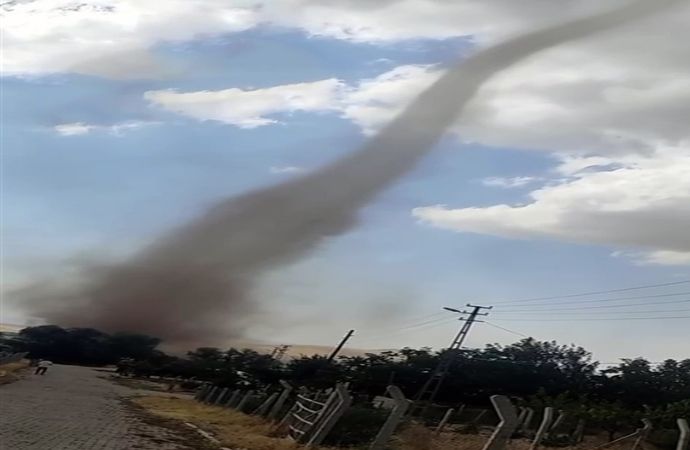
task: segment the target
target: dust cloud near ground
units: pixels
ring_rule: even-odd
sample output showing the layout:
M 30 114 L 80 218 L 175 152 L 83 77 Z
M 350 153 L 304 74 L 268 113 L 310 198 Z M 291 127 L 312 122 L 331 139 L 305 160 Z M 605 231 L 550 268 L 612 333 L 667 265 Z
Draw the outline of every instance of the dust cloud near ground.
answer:
M 407 172 L 430 151 L 449 126 L 459 118 L 465 105 L 491 76 L 537 52 L 570 40 L 582 38 L 649 15 L 678 1 L 649 1 L 645 0 L 611 11 L 524 34 L 479 52 L 446 71 L 434 84 L 419 95 L 404 111 L 360 149 L 314 172 L 293 180 L 224 200 L 197 219 L 162 237 L 124 263 L 109 266 L 87 267 L 81 281 L 57 285 L 40 281 L 17 294 L 17 301 L 31 315 L 64 326 L 87 326 L 109 331 L 130 331 L 155 335 L 169 342 L 194 342 L 207 344 L 241 336 L 253 317 L 255 305 L 249 294 L 254 281 L 266 271 L 299 258 L 324 240 L 339 235 L 356 225 L 358 211 L 380 192 Z

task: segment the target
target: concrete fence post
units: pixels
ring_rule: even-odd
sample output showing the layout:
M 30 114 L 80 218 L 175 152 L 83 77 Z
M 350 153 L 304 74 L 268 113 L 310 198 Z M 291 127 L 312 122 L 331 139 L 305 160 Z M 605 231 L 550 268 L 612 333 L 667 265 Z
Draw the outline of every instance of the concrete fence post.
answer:
M 214 393 L 215 386 L 211 384 L 210 383 L 208 387 L 206 390 L 200 400 L 202 403 L 206 403 L 211 395 L 215 394 Z
M 293 386 L 286 382 L 280 379 L 280 383 L 283 387 L 283 390 L 271 409 L 267 417 L 270 420 L 276 420 L 293 389 Z
M 230 397 L 226 403 L 225 401 L 225 407 L 228 408 L 234 408 L 240 398 L 240 395 L 242 395 L 242 390 L 240 389 L 235 389 L 230 396 Z
M 534 415 L 534 409 L 529 407 L 526 408 L 526 414 L 522 421 L 520 425 L 520 432 L 524 434 L 526 434 L 528 431 L 531 425 Z
M 434 432 L 437 436 L 438 435 L 442 432 L 451 416 L 456 411 L 452 408 L 449 408 L 446 412 L 436 428 Z
M 210 389 L 211 385 L 207 383 L 203 383 L 197 390 L 195 394 L 194 399 L 198 401 L 202 401 L 209 389 Z
M 369 445 L 369 450 L 376 450 L 383 449 L 387 444 L 399 423 L 402 419 L 413 401 L 408 400 L 397 386 L 391 385 L 387 387 L 387 392 L 396 403 L 384 424 L 379 431 L 373 442 Z M 448 420 L 445 416 L 443 420 Z M 452 409 L 448 411 L 452 413 Z M 446 416 L 449 416 L 448 412 Z
M 274 392 L 263 401 L 252 413 L 253 415 L 264 416 L 267 414 L 270 408 L 278 396 L 278 392 Z
M 532 443 L 529 450 L 536 450 L 549 429 L 553 421 L 554 409 L 551 407 L 544 408 L 542 421 L 535 435 Z
M 635 450 L 640 447 L 641 443 L 647 438 L 652 430 L 653 426 L 651 420 L 644 418 L 646 419 L 642 419 L 644 426 L 638 431 L 638 435 L 633 444 L 630 450 Z
M 571 445 L 575 445 L 582 442 L 584 438 L 584 436 L 586 421 L 583 419 L 579 419 L 573 432 L 570 441 Z
M 474 424 L 478 424 L 481 419 L 485 416 L 488 411 L 488 410 L 483 409 L 472 419 L 470 423 Z
M 222 404 L 222 402 L 226 396 L 228 392 L 229 389 L 226 387 L 221 390 L 214 401 L 213 404 L 217 406 Z
M 503 450 L 518 426 L 518 417 L 515 408 L 508 397 L 500 395 L 491 396 L 491 401 L 500 419 L 500 422 L 483 448 L 483 450 Z
M 686 450 L 690 441 L 690 428 L 686 419 L 680 418 L 676 420 L 679 428 L 680 432 L 679 438 L 676 450 Z
M 519 410 L 518 417 L 518 425 L 521 425 L 524 421 L 528 412 L 527 408 L 523 407 L 519 407 L 518 410 Z
M 250 390 L 245 394 L 237 405 L 235 409 L 243 413 L 243 409 L 251 398 L 253 396 L 254 392 L 253 390 Z
M 567 413 L 563 410 L 559 410 L 559 413 L 556 419 L 553 424 L 549 429 L 549 433 L 556 431 L 562 424 L 567 417 Z
M 213 386 L 204 398 L 203 403 L 207 404 L 211 404 L 218 390 L 218 386 Z

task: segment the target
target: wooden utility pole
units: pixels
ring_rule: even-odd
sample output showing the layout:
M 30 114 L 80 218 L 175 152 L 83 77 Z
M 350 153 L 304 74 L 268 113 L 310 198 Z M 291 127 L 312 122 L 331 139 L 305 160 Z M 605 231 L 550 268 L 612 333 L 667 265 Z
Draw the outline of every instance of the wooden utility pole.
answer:
M 343 338 L 337 346 L 331 353 L 328 358 L 329 363 L 335 359 L 335 358 L 339 353 L 345 344 L 354 334 L 355 330 L 349 330 L 348 332 Z

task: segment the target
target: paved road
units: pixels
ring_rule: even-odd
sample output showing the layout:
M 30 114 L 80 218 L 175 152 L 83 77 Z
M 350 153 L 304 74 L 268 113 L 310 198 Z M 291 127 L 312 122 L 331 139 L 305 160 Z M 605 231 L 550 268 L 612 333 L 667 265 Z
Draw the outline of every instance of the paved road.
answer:
M 0 387 L 0 450 L 119 450 L 142 449 L 175 450 L 201 448 L 193 444 L 189 446 L 189 433 L 183 433 L 186 438 L 170 429 L 144 422 L 139 414 L 122 402 L 122 398 L 134 391 L 104 379 L 109 375 L 89 368 L 57 365 L 50 368 L 45 376 L 28 375 L 25 379 Z

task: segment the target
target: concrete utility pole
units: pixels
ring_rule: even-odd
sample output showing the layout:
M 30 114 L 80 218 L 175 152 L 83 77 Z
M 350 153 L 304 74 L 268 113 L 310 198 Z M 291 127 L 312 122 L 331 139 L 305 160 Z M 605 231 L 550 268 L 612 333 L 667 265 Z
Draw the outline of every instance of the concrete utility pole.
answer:
M 276 345 L 269 356 L 277 361 L 281 361 L 287 351 L 291 346 L 289 345 Z
M 343 338 L 337 346 L 332 352 L 329 356 L 328 359 L 329 362 L 334 360 L 335 358 L 339 353 L 345 344 L 354 334 L 355 330 L 349 330 L 349 331 Z
M 415 403 L 424 410 L 428 404 L 431 404 L 435 399 L 442 383 L 458 354 L 473 324 L 478 321 L 476 317 L 489 315 L 486 313 L 482 313 L 481 310 L 488 310 L 492 308 L 491 306 L 484 306 L 468 304 L 466 306 L 473 309 L 470 311 L 462 310 L 446 307 L 443 309 L 463 315 L 468 314 L 467 318 L 462 317 L 458 319 L 464 322 L 460 330 L 444 354 L 442 355 L 438 365 L 415 397 Z

